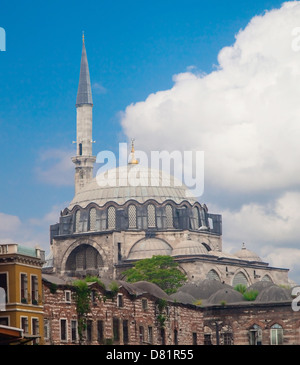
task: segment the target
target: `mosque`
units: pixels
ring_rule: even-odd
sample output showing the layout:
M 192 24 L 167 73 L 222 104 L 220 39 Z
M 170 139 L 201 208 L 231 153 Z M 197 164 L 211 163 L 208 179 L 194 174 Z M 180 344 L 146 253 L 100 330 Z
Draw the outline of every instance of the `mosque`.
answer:
M 93 169 L 96 159 L 92 151 L 93 140 L 92 133 L 93 118 L 92 114 L 93 104 L 90 77 L 84 38 L 83 40 L 79 84 L 76 103 L 77 123 L 76 156 L 72 158 L 75 168 L 75 196 L 68 206 L 60 214 L 59 222 L 50 226 L 50 253 L 42 271 L 49 274 L 63 278 L 83 277 L 89 274 L 110 280 L 123 280 L 122 272 L 138 260 L 158 255 L 171 255 L 192 284 L 206 279 L 215 280 L 234 286 L 238 284 L 249 286 L 261 281 L 268 281 L 278 285 L 285 285 L 289 284 L 288 269 L 273 267 L 243 245 L 240 250 L 231 254 L 222 251 L 222 215 L 209 212 L 208 207 L 195 199 L 187 187 L 178 183 L 175 178 L 164 172 L 140 166 L 134 155 L 134 147 L 132 143 L 131 158 L 127 166 L 121 166 L 102 174 L 108 182 L 104 187 L 99 185 L 99 176 L 93 178 Z M 128 174 L 140 177 L 137 184 L 128 184 Z M 109 183 L 110 175 L 115 177 L 115 183 Z M 156 178 L 155 187 L 150 183 Z

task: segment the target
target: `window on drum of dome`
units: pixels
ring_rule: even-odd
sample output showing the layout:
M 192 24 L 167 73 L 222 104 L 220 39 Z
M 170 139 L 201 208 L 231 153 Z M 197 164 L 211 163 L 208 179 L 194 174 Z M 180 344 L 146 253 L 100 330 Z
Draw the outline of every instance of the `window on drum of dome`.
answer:
M 128 216 L 129 228 L 136 228 L 137 226 L 137 220 L 136 209 L 135 205 L 131 204 L 128 208 Z
M 96 227 L 96 210 L 95 208 L 91 208 L 89 212 L 89 230 L 91 231 L 95 231 Z
M 115 207 L 111 206 L 108 209 L 108 222 L 107 220 L 108 227 L 106 228 L 110 229 L 108 230 L 115 229 L 116 223 L 116 212 Z
M 147 208 L 147 214 L 148 214 L 147 218 L 148 224 L 148 228 L 155 228 L 156 226 L 156 219 L 155 206 L 153 204 L 149 204 Z
M 80 217 L 80 210 L 77 210 L 75 214 L 75 232 L 78 232 L 79 231 Z
M 167 228 L 173 228 L 173 210 L 171 205 L 169 203 L 168 206 L 167 204 L 165 208 L 166 214 L 166 224 Z

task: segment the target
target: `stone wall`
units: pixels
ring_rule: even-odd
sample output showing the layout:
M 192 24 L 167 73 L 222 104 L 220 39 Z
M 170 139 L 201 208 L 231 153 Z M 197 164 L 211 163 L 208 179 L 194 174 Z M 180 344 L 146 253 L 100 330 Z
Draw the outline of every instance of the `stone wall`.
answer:
M 169 345 L 175 344 L 176 336 L 178 344 L 192 345 L 196 338 L 200 340 L 203 336 L 203 322 L 201 309 L 174 303 L 163 301 L 147 293 L 138 296 L 131 294 L 122 286 L 114 296 L 96 284 L 92 286 L 95 291 L 95 300 L 91 302 L 91 310 L 87 317 L 87 321 L 90 321 L 89 333 L 85 333 L 84 343 L 93 345 L 106 344 L 128 344 L 132 345 L 143 344 L 159 345 L 163 343 L 162 335 L 164 331 L 164 344 Z M 45 344 L 79 344 L 78 336 L 72 339 L 71 321 L 78 321 L 74 295 L 74 286 L 54 286 L 48 283 L 44 283 L 44 317 L 48 327 L 49 335 L 45 340 Z M 61 337 L 61 319 L 66 320 L 67 328 L 67 334 L 65 339 Z M 99 321 L 102 321 L 103 335 L 99 337 Z M 66 294 L 71 291 L 71 303 L 66 302 Z
M 226 305 L 219 305 L 202 307 L 162 300 L 148 293 L 138 294 L 130 292 L 124 287 L 120 286 L 118 292 L 113 295 L 111 291 L 107 291 L 97 284 L 92 284 L 91 289 L 95 291 L 94 299 L 91 303 L 91 309 L 87 316 L 88 328 L 84 333 L 83 344 L 119 344 L 140 345 L 145 344 L 162 345 L 191 345 L 216 344 L 249 345 L 258 334 L 257 330 L 259 327 L 261 337 L 258 342 L 264 345 L 270 345 L 272 333 L 276 341 L 282 341 L 283 345 L 300 344 L 300 311 L 296 312 L 291 309 L 291 302 L 263 303 L 249 303 Z M 44 314 L 45 322 L 48 327 L 48 335 L 45 339 L 45 344 L 79 344 L 78 334 L 72 339 L 72 322 L 78 324 L 78 320 L 74 296 L 74 287 L 65 285 L 56 286 L 55 293 L 50 283 L 44 281 Z M 67 335 L 62 339 L 61 320 L 65 320 Z M 71 294 L 70 302 L 66 302 L 66 292 Z M 278 336 L 277 331 L 281 332 Z

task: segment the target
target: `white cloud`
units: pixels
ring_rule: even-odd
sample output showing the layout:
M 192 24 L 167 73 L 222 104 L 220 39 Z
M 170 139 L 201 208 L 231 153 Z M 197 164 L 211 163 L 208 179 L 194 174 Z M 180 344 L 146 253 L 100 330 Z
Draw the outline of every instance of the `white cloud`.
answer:
M 96 82 L 92 84 L 93 93 L 94 91 L 97 94 L 105 94 L 107 93 L 107 89 L 100 83 L 98 82 Z
M 5 214 L 0 212 L 0 236 L 3 240 L 5 236 L 12 231 L 16 231 L 21 225 L 21 221 L 20 221 L 19 217 L 13 215 Z
M 281 245 L 284 242 L 290 245 L 298 245 L 300 238 L 300 192 L 287 192 L 275 200 L 267 204 L 251 203 L 243 205 L 235 210 L 222 210 L 224 230 L 224 234 L 227 240 L 235 243 L 248 242 L 256 245 L 260 249 L 262 244 L 274 247 Z M 216 207 L 214 209 L 221 209 Z
M 257 253 L 265 262 L 269 262 L 271 266 L 289 268 L 291 271 L 291 276 L 300 283 L 300 269 L 299 265 L 300 251 L 299 245 L 300 241 L 300 192 L 287 192 L 268 204 L 251 203 L 243 205 L 235 210 L 228 209 L 224 210 L 217 206 L 209 204 L 210 210 L 216 211 L 222 213 L 223 223 L 223 247 L 224 251 L 233 253 L 239 250 L 244 242 L 248 249 Z
M 49 251 L 49 226 L 58 222 L 60 213 L 63 208 L 67 206 L 67 203 L 54 205 L 44 216 L 31 218 L 23 220 L 18 217 L 0 212 L 0 243 L 16 243 L 23 246 L 34 247 L 37 245 L 42 248 L 47 252 Z
M 122 116 L 122 125 L 127 136 L 134 137 L 149 151 L 154 149 L 183 150 L 205 150 L 205 171 L 206 185 L 233 192 L 255 192 L 263 190 L 289 188 L 300 184 L 300 165 L 295 162 L 295 156 L 300 155 L 300 127 L 299 123 L 300 109 L 300 52 L 293 51 L 292 46 L 293 37 L 292 32 L 293 28 L 300 24 L 300 2 L 284 3 L 281 9 L 271 11 L 252 19 L 246 28 L 238 33 L 233 46 L 223 48 L 218 55 L 219 66 L 217 70 L 205 75 L 200 75 L 187 72 L 173 76 L 174 84 L 172 89 L 149 95 L 145 101 L 128 106 Z
M 39 181 L 52 185 L 57 186 L 74 186 L 74 166 L 70 158 L 74 155 L 74 151 L 63 149 L 50 149 L 40 153 L 35 170 L 36 175 Z
M 209 201 L 214 193 L 220 200 L 208 205 L 211 212 L 223 214 L 223 234 L 224 246 L 227 251 L 237 251 L 245 241 L 248 248 L 258 253 L 272 265 L 287 267 L 289 264 L 300 283 L 300 271 L 296 266 L 300 257 L 299 241 L 300 237 L 300 165 L 298 161 L 300 154 L 300 33 L 294 30 L 300 26 L 300 1 L 284 2 L 280 9 L 276 9 L 254 17 L 244 29 L 239 31 L 233 45 L 222 49 L 218 55 L 218 67 L 208 74 L 200 73 L 193 67 L 187 68 L 185 72 L 173 76 L 174 85 L 171 89 L 157 92 L 148 96 L 146 100 L 128 106 L 121 116 L 121 122 L 126 136 L 135 138 L 137 148 L 141 145 L 148 152 L 152 150 L 199 150 L 205 152 L 205 195 L 208 191 Z M 224 200 L 229 205 L 224 210 Z

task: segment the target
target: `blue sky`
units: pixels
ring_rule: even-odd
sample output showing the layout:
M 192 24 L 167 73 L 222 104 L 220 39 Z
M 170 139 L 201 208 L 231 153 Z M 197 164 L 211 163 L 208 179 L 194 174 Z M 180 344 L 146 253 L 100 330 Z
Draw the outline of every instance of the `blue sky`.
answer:
M 0 180 L 0 214 L 4 221 L 0 225 L 0 240 L 18 240 L 28 245 L 39 242 L 42 247 L 48 248 L 49 224 L 56 222 L 60 210 L 69 204 L 74 195 L 73 170 L 69 168 L 69 159 L 75 152 L 76 113 L 75 104 L 78 84 L 82 42 L 81 35 L 84 30 L 91 78 L 94 105 L 93 122 L 94 154 L 102 150 L 117 151 L 118 142 L 126 142 L 129 130 L 136 128 L 140 133 L 140 148 L 142 139 L 155 141 L 155 136 L 148 136 L 142 120 L 135 124 L 134 118 L 127 113 L 126 123 L 121 124 L 121 115 L 128 106 L 147 100 L 149 95 L 173 89 L 175 75 L 197 69 L 197 74 L 210 74 L 219 68 L 219 54 L 222 49 L 233 45 L 240 30 L 245 29 L 253 17 L 281 7 L 282 1 L 218 1 L 210 2 L 197 0 L 107 1 L 26 1 L 2 0 L 0 7 L 0 26 L 6 30 L 6 52 L 0 52 L 0 138 L 2 152 L 0 156 L 1 169 Z M 273 219 L 283 193 L 291 191 L 287 188 L 281 190 L 262 188 L 256 190 L 255 197 L 252 190 L 246 191 L 217 189 L 215 185 L 211 190 L 207 189 L 204 197 L 218 210 L 226 216 L 255 206 L 259 212 L 264 208 L 268 212 L 273 209 Z M 227 231 L 229 241 L 244 242 L 244 237 L 238 238 Z M 258 238 L 252 236 L 254 247 L 261 248 Z M 296 249 L 296 240 L 291 238 L 290 249 Z M 249 204 L 242 210 L 244 200 Z M 230 196 L 231 207 L 226 208 Z M 299 184 L 294 185 L 294 190 L 299 188 Z M 244 235 L 248 231 L 237 231 Z M 229 230 L 235 227 L 229 223 Z
M 273 7 L 280 5 L 280 1 L 246 1 L 212 2 L 187 0 L 137 1 L 11 1 L 1 0 L 0 24 L 6 31 L 6 52 L 0 52 L 0 137 L 3 152 L 0 156 L 2 169 L 0 206 L 3 213 L 16 215 L 23 219 L 46 214 L 50 206 L 72 199 L 72 186 L 58 186 L 42 183 L 36 177 L 35 170 L 40 154 L 50 149 L 74 149 L 72 142 L 75 138 L 75 104 L 78 82 L 81 51 L 81 32 L 85 31 L 87 52 L 93 89 L 94 107 L 94 138 L 97 142 L 94 147 L 94 152 L 105 149 L 116 150 L 116 141 L 125 141 L 117 114 L 130 104 L 145 99 L 147 94 L 172 87 L 172 75 L 185 71 L 187 67 L 192 65 L 205 72 L 209 72 L 217 62 L 217 54 L 222 47 L 233 44 L 235 34 L 248 23 L 251 17 Z

